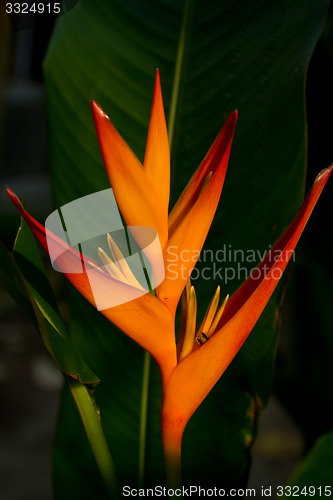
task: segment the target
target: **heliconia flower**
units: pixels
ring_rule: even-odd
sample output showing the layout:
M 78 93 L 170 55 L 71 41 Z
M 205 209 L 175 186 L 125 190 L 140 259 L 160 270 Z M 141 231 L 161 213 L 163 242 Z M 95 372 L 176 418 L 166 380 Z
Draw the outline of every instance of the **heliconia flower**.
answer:
M 196 323 L 197 304 L 195 290 L 188 281 L 196 261 L 194 257 L 183 262 L 181 257 L 184 252 L 198 258 L 214 216 L 219 200 L 226 172 L 238 112 L 230 115 L 205 158 L 194 174 L 168 217 L 170 178 L 170 153 L 159 76 L 157 72 L 144 161 L 143 165 L 118 133 L 103 110 L 93 100 L 92 109 L 97 133 L 107 173 L 120 211 L 128 227 L 153 227 L 158 233 L 164 257 L 166 277 L 156 290 L 156 296 L 152 293 L 143 293 L 142 286 L 122 258 L 120 251 L 111 236 L 107 236 L 110 256 L 100 248 L 99 253 L 103 266 L 87 258 L 50 233 L 26 212 L 15 194 L 8 189 L 8 194 L 44 249 L 49 250 L 47 242 L 59 249 L 64 262 L 57 262 L 58 267 L 68 270 L 64 274 L 88 301 L 96 306 L 87 275 L 88 271 L 94 273 L 98 293 L 102 296 L 112 289 L 125 299 L 126 304 L 102 310 L 104 315 L 153 356 L 161 371 L 163 388 L 162 413 L 162 436 L 169 484 L 177 484 L 180 480 L 180 456 L 182 436 L 188 420 L 224 372 L 250 333 L 277 285 L 320 194 L 331 172 L 332 166 L 320 173 L 296 217 L 256 269 L 256 275 L 250 276 L 234 295 L 221 301 L 218 288 L 199 327 Z M 177 347 L 175 342 L 174 317 L 182 293 L 182 321 Z M 154 271 L 154 254 L 149 254 L 148 258 Z M 133 234 L 140 247 L 140 234 Z M 82 273 L 82 264 L 87 272 Z M 174 273 L 170 277 L 170 267 Z

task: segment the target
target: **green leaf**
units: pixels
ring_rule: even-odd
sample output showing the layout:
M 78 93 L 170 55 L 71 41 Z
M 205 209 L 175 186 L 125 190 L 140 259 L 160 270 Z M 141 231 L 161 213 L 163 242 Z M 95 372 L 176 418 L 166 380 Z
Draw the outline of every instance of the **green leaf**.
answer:
M 200 317 L 218 283 L 225 295 L 234 291 L 255 264 L 245 252 L 251 250 L 262 253 L 272 244 L 297 211 L 304 194 L 306 145 L 305 138 L 304 85 L 307 65 L 323 24 L 328 1 L 237 2 L 169 1 L 158 2 L 126 0 L 119 2 L 81 0 L 59 19 L 44 63 L 50 132 L 50 152 L 53 184 L 56 202 L 60 206 L 77 198 L 109 187 L 97 141 L 88 101 L 95 98 L 141 160 L 143 156 L 152 96 L 155 69 L 159 66 L 167 115 L 175 116 L 172 152 L 172 203 L 176 199 L 210 146 L 228 114 L 235 108 L 239 108 L 239 118 L 221 205 L 206 244 L 212 255 L 224 249 L 227 259 L 201 262 L 199 269 L 208 268 L 210 280 L 194 280 L 198 295 Z M 282 290 L 281 286 L 274 296 L 257 326 L 227 372 L 190 421 L 184 435 L 183 452 L 184 481 L 189 483 L 231 486 L 244 484 L 248 472 L 250 448 L 256 433 L 257 417 L 260 406 L 266 403 L 270 393 Z M 143 368 L 143 352 L 73 292 L 70 331 L 74 344 L 102 381 L 96 392 L 104 429 L 123 484 L 136 484 L 138 475 L 140 418 Z M 95 476 L 89 464 L 73 456 L 64 473 L 61 462 L 66 453 L 66 438 L 71 431 L 72 405 L 64 399 L 56 449 L 55 474 L 57 498 L 63 498 L 70 482 L 74 490 L 78 477 L 86 496 L 93 495 Z M 158 371 L 154 365 L 150 378 L 147 447 L 147 484 L 164 480 L 159 423 L 159 411 L 161 391 Z M 76 435 L 70 436 L 82 453 L 79 428 Z M 234 250 L 244 251 L 244 260 L 240 261 Z M 234 278 L 229 280 L 225 270 L 236 272 Z M 222 267 L 222 284 L 217 273 Z
M 68 338 L 65 326 L 60 315 L 52 289 L 45 272 L 44 266 L 40 256 L 36 242 L 26 223 L 22 221 L 14 246 L 13 256 L 4 254 L 4 262 L 10 263 L 10 275 L 7 275 L 7 279 L 14 275 L 15 280 L 7 290 L 12 293 L 13 298 L 21 305 L 21 295 L 24 294 L 24 300 L 30 300 L 29 312 L 33 311 L 44 343 L 59 369 L 64 373 L 70 375 L 84 383 L 98 383 L 99 380 L 82 358 L 78 356 L 75 349 Z
M 333 430 L 317 440 L 313 448 L 308 454 L 300 466 L 298 467 L 289 484 L 292 488 L 295 493 L 298 486 L 300 490 L 306 486 L 305 490 L 309 492 L 315 492 L 315 495 L 311 494 L 311 498 L 318 499 L 327 496 L 331 496 L 333 491 Z
M 60 315 L 53 291 L 46 275 L 45 270 L 37 245 L 35 238 L 29 229 L 26 223 L 22 220 L 15 242 L 13 250 L 13 256 L 19 267 L 22 271 L 39 310 L 44 317 L 57 334 L 66 338 L 66 330 Z
M 11 255 L 7 250 L 4 245 L 0 244 L 0 281 L 1 285 L 15 301 L 26 313 L 31 321 L 36 325 L 36 320 L 33 308 L 30 301 L 29 295 L 25 287 L 24 281 Z

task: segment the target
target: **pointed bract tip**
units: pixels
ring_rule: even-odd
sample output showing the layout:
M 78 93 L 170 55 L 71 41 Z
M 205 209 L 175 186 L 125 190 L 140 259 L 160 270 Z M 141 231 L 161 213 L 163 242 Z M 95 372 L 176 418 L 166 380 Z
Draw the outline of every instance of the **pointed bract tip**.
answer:
M 92 111 L 94 118 L 98 116 L 104 117 L 108 119 L 109 119 L 108 115 L 107 115 L 96 101 L 92 100 L 91 99 L 90 103 Z
M 323 182 L 325 184 L 327 181 L 332 172 L 333 168 L 333 164 L 330 165 L 330 166 L 325 169 L 324 169 L 317 175 L 315 180 L 314 185 L 317 185 Z
M 8 195 L 12 201 L 16 206 L 22 207 L 21 201 L 20 200 L 18 196 L 8 187 L 6 187 L 6 191 Z
M 158 93 L 160 96 L 161 98 L 161 86 L 159 70 L 157 67 L 155 75 L 154 90 L 154 94 Z
M 230 114 L 229 118 L 232 118 L 236 124 L 238 117 L 238 111 L 237 109 L 235 110 Z
M 318 179 L 324 176 L 327 177 L 329 177 L 332 172 L 333 168 L 333 162 L 330 166 L 324 169 L 318 174 L 316 179 Z
M 230 137 L 230 141 L 232 139 L 235 129 L 237 123 L 238 115 L 238 110 L 234 110 L 236 111 L 231 112 L 227 118 L 224 125 L 222 129 L 222 131 L 229 130 Z
M 155 77 L 155 87 L 157 86 L 161 88 L 160 77 L 160 75 L 159 68 L 156 68 Z

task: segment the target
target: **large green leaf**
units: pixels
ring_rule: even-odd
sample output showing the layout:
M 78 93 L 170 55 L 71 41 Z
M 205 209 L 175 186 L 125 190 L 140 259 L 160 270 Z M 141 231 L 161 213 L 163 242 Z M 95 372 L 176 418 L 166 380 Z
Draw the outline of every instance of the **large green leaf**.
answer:
M 18 269 L 11 254 L 8 251 L 3 244 L 0 244 L 0 283 L 1 285 L 24 311 L 32 322 L 36 325 L 36 320 L 28 292 L 25 287 L 23 278 Z
M 314 446 L 302 463 L 297 469 L 289 483 L 291 488 L 286 487 L 284 499 L 290 496 L 299 496 L 301 491 L 305 492 L 314 499 L 319 499 L 325 497 L 331 497 L 333 492 L 333 430 L 317 440 Z
M 89 98 L 97 100 L 136 153 L 142 160 L 149 116 L 155 69 L 159 66 L 167 115 L 172 116 L 172 197 L 174 201 L 209 147 L 229 112 L 238 107 L 240 113 L 225 187 L 219 209 L 206 245 L 211 251 L 231 250 L 231 257 L 221 262 L 202 262 L 201 266 L 209 266 L 212 280 L 195 280 L 198 290 L 200 316 L 219 280 L 218 275 L 213 279 L 214 268 L 235 269 L 236 277 L 228 282 L 224 273 L 222 287 L 224 294 L 234 291 L 254 263 L 249 258 L 240 263 L 232 252 L 237 249 L 264 252 L 296 213 L 304 193 L 306 143 L 305 138 L 304 86 L 307 65 L 323 24 L 327 0 L 306 0 L 266 2 L 200 1 L 134 1 L 80 0 L 72 9 L 59 18 L 45 62 L 52 176 L 56 204 L 60 206 L 77 198 L 108 187 L 89 108 Z M 249 463 L 249 451 L 255 435 L 258 410 L 267 400 L 271 386 L 281 292 L 281 287 L 274 296 L 259 323 L 228 371 L 191 420 L 184 434 L 183 461 L 185 482 L 239 486 L 246 479 Z M 102 381 L 95 393 L 104 426 L 122 483 L 136 484 L 138 459 L 140 406 L 143 370 L 143 352 L 73 292 L 70 329 L 72 340 Z M 82 453 L 81 430 L 72 426 L 73 408 L 68 398 L 64 398 L 56 446 L 55 477 L 57 498 L 65 498 L 69 482 L 73 491 L 78 486 L 87 498 L 93 496 L 94 473 L 90 461 L 76 460 L 75 453 L 65 459 L 70 442 Z M 147 482 L 164 480 L 159 425 L 160 383 L 157 371 L 154 367 L 150 376 L 147 451 Z M 68 466 L 65 471 L 61 464 L 64 458 Z

